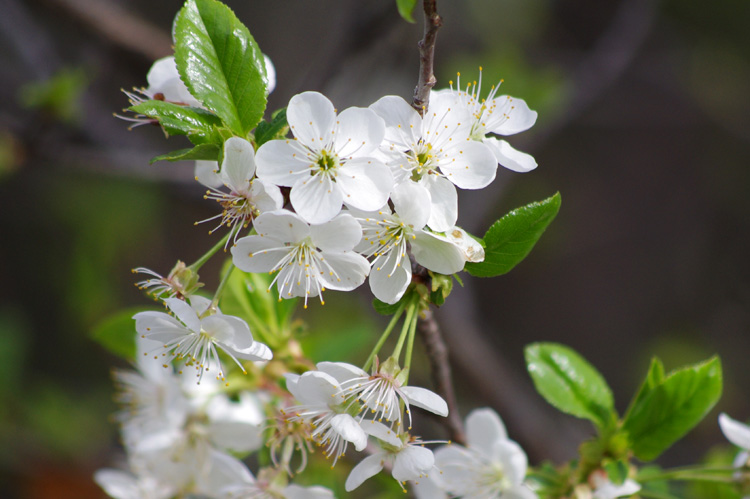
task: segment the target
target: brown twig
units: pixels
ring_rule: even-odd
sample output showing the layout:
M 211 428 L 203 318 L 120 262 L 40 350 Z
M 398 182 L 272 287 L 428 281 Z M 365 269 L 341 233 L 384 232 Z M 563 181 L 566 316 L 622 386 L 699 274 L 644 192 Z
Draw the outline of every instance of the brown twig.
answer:
M 442 422 L 449 432 L 451 440 L 460 444 L 466 444 L 463 424 L 458 409 L 452 381 L 450 364 L 448 357 L 448 349 L 442 337 L 439 326 L 431 310 L 427 308 L 418 321 L 418 332 L 425 347 L 425 351 L 430 363 L 433 381 L 437 392 L 446 400 L 449 410 L 449 414 Z
M 424 38 L 418 42 L 418 46 L 420 54 L 420 67 L 418 83 L 415 89 L 413 98 L 412 105 L 420 114 L 428 107 L 430 92 L 435 85 L 437 80 L 434 75 L 434 51 L 437 33 L 442 24 L 442 18 L 437 14 L 436 0 L 423 0 L 424 12 Z

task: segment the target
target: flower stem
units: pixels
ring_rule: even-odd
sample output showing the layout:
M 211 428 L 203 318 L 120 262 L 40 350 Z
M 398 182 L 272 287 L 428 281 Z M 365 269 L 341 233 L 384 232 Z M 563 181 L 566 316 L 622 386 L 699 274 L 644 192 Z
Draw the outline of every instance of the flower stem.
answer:
M 217 306 L 223 292 L 225 286 L 228 281 L 231 274 L 235 267 L 232 262 L 228 267 L 226 272 L 222 278 L 217 288 L 211 303 L 211 309 L 215 310 Z
M 408 308 L 406 314 L 406 316 L 398 342 L 392 356 L 398 361 L 399 357 L 407 336 L 411 327 L 412 322 L 415 321 L 416 315 L 417 303 L 413 300 L 408 301 Z
M 231 233 L 228 233 L 219 241 L 205 254 L 201 257 L 195 262 L 189 266 L 189 269 L 197 273 L 201 267 L 221 248 L 225 246 L 228 239 Z
M 406 374 L 404 384 L 407 384 L 410 371 L 414 342 L 415 339 L 418 319 L 418 313 L 415 313 L 414 317 L 410 325 L 408 336 L 407 345 L 404 368 L 406 370 Z M 415 303 L 415 309 L 419 308 L 418 307 L 418 303 Z
M 391 319 L 388 325 L 371 352 L 363 368 L 364 371 L 368 371 L 372 365 L 376 356 L 389 336 L 402 314 L 407 303 L 407 300 L 401 303 Z
M 637 481 L 644 482 L 658 480 L 703 480 L 724 482 L 727 481 L 733 481 L 733 479 L 727 480 L 727 476 L 734 473 L 739 470 L 733 466 L 708 467 L 697 465 L 695 466 L 689 466 L 671 469 L 658 474 L 648 475 L 642 477 L 638 477 Z

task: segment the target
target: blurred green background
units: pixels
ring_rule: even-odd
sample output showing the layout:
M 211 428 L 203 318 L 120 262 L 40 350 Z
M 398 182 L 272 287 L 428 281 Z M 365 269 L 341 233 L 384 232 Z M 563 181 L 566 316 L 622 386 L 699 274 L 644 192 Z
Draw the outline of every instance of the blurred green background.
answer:
M 725 392 L 716 412 L 661 459 L 664 464 L 695 463 L 714 445 L 723 443 L 715 417 L 721 409 L 740 419 L 750 418 L 750 262 L 750 36 L 750 2 L 681 0 L 466 0 L 437 3 L 445 24 L 438 37 L 436 70 L 441 87 L 459 71 L 466 82 L 483 66 L 485 85 L 504 78 L 502 92 L 525 99 L 540 115 L 535 127 L 509 141 L 535 156 L 540 168 L 525 175 L 500 170 L 494 184 L 481 192 L 462 191 L 458 224 L 478 234 L 509 209 L 562 192 L 562 211 L 530 257 L 509 275 L 491 280 L 466 279 L 438 313 L 450 345 L 462 408 L 494 405 L 535 464 L 545 457 L 558 461 L 572 457 L 589 428 L 544 406 L 524 372 L 522 347 L 533 341 L 559 341 L 576 348 L 607 376 L 622 411 L 654 354 L 661 356 L 669 369 L 719 353 L 725 364 Z M 185 146 L 178 137 L 166 141 L 157 127 L 132 130 L 111 115 L 128 104 L 120 89 L 143 85 L 152 61 L 171 52 L 170 28 L 180 0 L 0 0 L 0 381 L 0 498 L 94 498 L 103 496 L 90 479 L 95 469 L 116 464 L 119 457 L 109 369 L 125 365 L 89 338 L 101 321 L 123 308 L 149 304 L 132 284 L 131 268 L 143 265 L 166 274 L 178 258 L 191 262 L 214 243 L 203 228 L 192 224 L 214 214 L 214 206 L 201 198 L 203 188 L 193 181 L 192 164 L 147 164 L 152 156 Z M 295 92 L 321 90 L 340 108 L 367 105 L 386 93 L 411 97 L 418 70 L 416 44 L 423 28 L 400 20 L 393 0 L 282 1 L 228 0 L 276 66 L 278 83 L 268 109 L 282 108 Z M 328 295 L 326 308 L 311 306 L 307 349 L 318 359 L 359 361 L 345 352 L 368 350 L 383 321 L 368 311 L 370 296 L 366 287 L 358 293 Z M 201 275 L 213 286 L 220 262 L 212 262 Z

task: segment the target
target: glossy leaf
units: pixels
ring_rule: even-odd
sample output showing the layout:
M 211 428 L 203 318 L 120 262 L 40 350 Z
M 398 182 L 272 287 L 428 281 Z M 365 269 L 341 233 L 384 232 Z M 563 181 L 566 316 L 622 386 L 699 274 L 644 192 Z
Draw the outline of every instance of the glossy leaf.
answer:
M 373 307 L 376 312 L 380 314 L 389 316 L 395 314 L 399 308 L 406 298 L 406 297 L 412 295 L 408 291 L 399 301 L 393 304 L 389 304 L 381 301 L 377 299 L 378 298 L 373 299 Z
M 265 121 L 261 121 L 258 125 L 255 131 L 255 142 L 256 148 L 259 147 L 270 140 L 277 139 L 284 137 L 288 130 L 288 125 L 286 115 L 286 108 L 277 110 L 273 114 L 270 122 Z
M 217 116 L 210 112 L 202 109 L 179 105 L 159 100 L 150 100 L 128 108 L 131 111 L 158 120 L 160 124 L 169 135 L 178 135 L 197 136 L 203 138 L 202 142 L 208 142 L 215 135 L 215 126 L 221 125 L 221 121 Z
M 235 134 L 244 137 L 261 120 L 266 104 L 267 80 L 264 57 L 249 31 L 227 6 L 215 0 L 188 0 L 177 16 L 174 29 L 175 43 L 175 60 L 181 77 L 194 97 L 207 108 L 216 113 Z
M 654 357 L 651 362 L 647 375 L 633 399 L 629 405 L 625 418 L 626 419 L 635 406 L 641 403 L 643 399 L 647 396 L 658 386 L 663 382 L 665 376 L 663 363 L 659 358 Z
M 120 357 L 130 361 L 134 360 L 136 352 L 135 338 L 136 338 L 135 322 L 132 318 L 136 313 L 144 311 L 141 309 L 129 309 L 120 312 L 105 319 L 95 326 L 91 332 L 90 337 L 110 352 Z
M 417 0 L 396 0 L 398 11 L 402 18 L 411 23 L 415 23 L 413 16 L 413 11 L 417 3 Z
M 479 277 L 492 277 L 504 274 L 511 270 L 527 256 L 546 229 L 556 216 L 561 204 L 561 194 L 557 193 L 553 196 L 540 202 L 532 203 L 512 211 L 493 224 L 483 238 L 485 245 L 485 258 L 483 262 L 475 263 L 470 262 L 465 265 L 465 270 L 472 275 Z
M 612 392 L 604 379 L 596 369 L 572 349 L 562 345 L 553 343 L 534 343 L 526 347 L 525 354 L 527 368 L 539 393 L 553 406 L 565 413 L 592 421 L 600 428 L 605 428 L 616 420 Z
M 158 161 L 166 160 L 171 162 L 185 160 L 210 160 L 217 161 L 221 150 L 219 146 L 215 144 L 201 144 L 191 148 L 181 149 L 152 158 L 150 162 L 152 164 Z
M 718 401 L 722 391 L 722 372 L 719 357 L 714 357 L 705 362 L 689 366 L 672 373 L 642 396 L 634 405 L 623 422 L 623 429 L 628 432 L 635 456 L 644 461 L 653 460 L 699 423 Z

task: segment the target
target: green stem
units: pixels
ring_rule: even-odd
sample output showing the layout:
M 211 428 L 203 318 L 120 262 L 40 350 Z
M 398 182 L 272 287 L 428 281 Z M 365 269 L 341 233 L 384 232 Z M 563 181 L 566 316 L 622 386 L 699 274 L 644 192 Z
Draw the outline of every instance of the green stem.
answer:
M 401 303 L 391 319 L 388 325 L 376 344 L 370 354 L 363 368 L 364 371 L 368 371 L 372 365 L 375 358 L 397 323 L 401 316 L 407 303 L 406 301 Z
M 415 317 L 415 312 L 417 307 L 413 301 L 408 303 L 408 309 L 406 313 L 406 316 L 398 342 L 394 351 L 392 355 L 398 363 L 400 355 L 402 349 L 411 326 L 412 321 L 414 321 Z
M 228 233 L 218 242 L 205 254 L 195 262 L 188 267 L 191 271 L 197 272 L 220 248 L 225 247 L 227 241 L 229 237 L 230 233 Z
M 406 372 L 405 378 L 403 383 L 405 386 L 408 382 L 408 378 L 410 373 L 410 368 L 412 359 L 412 355 L 416 332 L 419 313 L 415 313 L 409 330 L 407 344 L 406 354 L 404 368 Z M 415 310 L 418 309 L 418 303 L 415 303 Z
M 687 480 L 698 479 L 694 477 L 705 477 L 709 476 L 732 474 L 737 471 L 737 468 L 728 466 L 714 467 L 705 467 L 698 465 L 694 465 L 666 470 L 661 473 L 637 478 L 637 482 L 644 482 L 658 480 Z M 725 478 L 719 476 L 715 478 Z
M 210 308 L 215 310 L 217 306 L 226 284 L 235 267 L 231 262 L 225 274 L 219 284 L 212 300 Z

